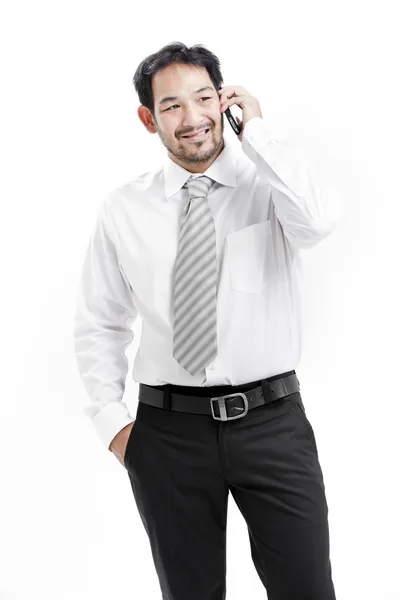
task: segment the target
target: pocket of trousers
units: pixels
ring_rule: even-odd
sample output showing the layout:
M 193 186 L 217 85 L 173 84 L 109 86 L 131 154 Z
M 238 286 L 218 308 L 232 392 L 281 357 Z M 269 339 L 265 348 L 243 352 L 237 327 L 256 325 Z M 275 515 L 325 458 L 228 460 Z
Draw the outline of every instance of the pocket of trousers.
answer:
M 138 422 L 137 416 L 136 418 L 133 422 L 133 423 L 127 442 L 125 449 L 124 457 L 123 459 L 124 465 L 127 470 L 128 467 L 128 459 L 131 452 L 132 440 L 132 438 L 136 437 Z M 134 443 L 135 445 L 135 440 L 133 440 L 133 445 Z
M 302 399 L 300 393 L 298 393 L 298 397 L 295 402 L 295 409 L 300 418 L 307 430 L 309 439 L 316 445 L 316 442 L 314 432 L 311 424 L 307 417 Z

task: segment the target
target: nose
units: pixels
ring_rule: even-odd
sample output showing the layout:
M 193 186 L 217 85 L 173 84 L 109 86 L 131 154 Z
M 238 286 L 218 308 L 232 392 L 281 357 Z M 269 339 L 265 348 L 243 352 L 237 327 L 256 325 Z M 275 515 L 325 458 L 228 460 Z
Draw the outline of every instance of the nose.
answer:
M 199 114 L 199 109 L 201 112 L 204 107 L 199 108 L 195 106 L 187 106 L 183 114 L 184 114 L 183 119 L 181 123 L 181 131 L 180 136 L 191 135 L 203 129 L 211 128 L 212 125 L 209 122 L 205 121 L 205 117 L 203 114 Z

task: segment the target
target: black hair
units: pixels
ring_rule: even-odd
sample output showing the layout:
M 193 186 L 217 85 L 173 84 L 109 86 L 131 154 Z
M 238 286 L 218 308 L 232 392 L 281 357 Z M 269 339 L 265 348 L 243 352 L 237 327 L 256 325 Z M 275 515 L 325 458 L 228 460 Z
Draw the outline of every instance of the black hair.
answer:
M 199 44 L 189 47 L 180 42 L 173 42 L 164 46 L 158 51 L 143 59 L 137 68 L 133 78 L 133 83 L 139 98 L 140 103 L 149 109 L 154 120 L 154 97 L 152 89 L 152 76 L 162 69 L 173 63 L 180 64 L 191 64 L 202 67 L 206 69 L 216 90 L 219 90 L 222 85 L 223 81 L 220 69 L 220 62 L 216 55 L 214 54 L 203 45 Z

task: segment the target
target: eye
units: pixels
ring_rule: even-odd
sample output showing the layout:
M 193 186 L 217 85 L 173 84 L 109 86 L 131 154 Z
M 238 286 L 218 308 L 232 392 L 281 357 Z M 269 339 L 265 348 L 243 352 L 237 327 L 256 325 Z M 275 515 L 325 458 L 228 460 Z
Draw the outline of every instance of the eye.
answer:
M 179 106 L 177 105 L 172 105 L 172 106 L 165 110 L 164 112 L 168 111 L 175 107 L 175 106 Z M 209 97 L 203 97 L 199 99 L 202 99 L 200 100 L 206 99 L 204 100 L 212 99 Z

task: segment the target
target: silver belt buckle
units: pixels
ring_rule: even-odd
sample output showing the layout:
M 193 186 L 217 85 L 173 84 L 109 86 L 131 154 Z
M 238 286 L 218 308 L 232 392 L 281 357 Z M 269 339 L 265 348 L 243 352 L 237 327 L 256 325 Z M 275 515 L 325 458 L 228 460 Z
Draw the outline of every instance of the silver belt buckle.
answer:
M 232 420 L 244 417 L 248 411 L 248 401 L 247 396 L 243 393 L 234 393 L 218 397 L 214 397 L 210 398 L 210 402 L 212 415 L 215 420 L 219 420 L 224 421 Z M 225 399 L 230 397 L 234 397 L 236 396 L 241 396 L 243 400 L 244 407 L 242 412 L 236 416 L 232 416 L 228 417 L 226 409 Z M 219 408 L 221 417 L 215 416 L 213 401 L 218 401 Z M 239 407 L 234 407 L 239 410 Z

